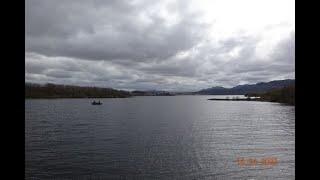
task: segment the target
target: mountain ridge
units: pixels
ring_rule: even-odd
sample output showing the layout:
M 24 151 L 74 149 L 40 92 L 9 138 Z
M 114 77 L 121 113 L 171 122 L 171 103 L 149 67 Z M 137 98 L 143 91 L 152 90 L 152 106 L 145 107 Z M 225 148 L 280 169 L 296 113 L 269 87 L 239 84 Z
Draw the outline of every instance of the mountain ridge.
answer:
M 195 94 L 208 95 L 243 95 L 249 93 L 263 93 L 269 91 L 273 89 L 277 89 L 285 87 L 291 85 L 295 83 L 295 79 L 286 79 L 284 80 L 275 80 L 267 82 L 260 82 L 253 84 L 247 84 L 235 86 L 231 88 L 227 88 L 216 86 L 215 86 L 211 88 L 203 89 L 199 91 L 195 92 Z

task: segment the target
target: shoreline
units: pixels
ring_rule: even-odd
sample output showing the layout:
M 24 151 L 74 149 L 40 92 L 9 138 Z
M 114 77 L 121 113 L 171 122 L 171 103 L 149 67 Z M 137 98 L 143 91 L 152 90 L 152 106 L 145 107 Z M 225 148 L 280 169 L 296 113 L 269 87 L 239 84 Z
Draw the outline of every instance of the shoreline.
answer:
M 229 99 L 223 98 L 225 99 L 219 98 L 211 98 L 206 100 L 217 101 L 250 101 L 263 102 L 267 102 L 278 103 L 287 105 L 291 106 L 295 106 L 295 104 L 285 103 L 286 102 L 273 101 L 269 101 L 264 99 L 258 98 L 250 98 L 234 99 Z

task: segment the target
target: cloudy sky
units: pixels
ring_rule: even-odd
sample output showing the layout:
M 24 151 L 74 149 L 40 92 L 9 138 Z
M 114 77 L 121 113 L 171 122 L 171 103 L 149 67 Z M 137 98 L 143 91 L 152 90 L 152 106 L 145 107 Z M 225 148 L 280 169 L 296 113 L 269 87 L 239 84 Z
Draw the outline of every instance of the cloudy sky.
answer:
M 191 91 L 214 86 L 222 86 L 229 87 L 241 84 L 281 79 L 294 78 L 295 66 L 295 0 L 159 0 L 155 1 L 147 0 L 66 0 L 62 1 L 42 0 L 26 0 L 25 33 L 25 78 L 26 82 L 69 84 L 99 86 L 130 90 L 148 90 Z

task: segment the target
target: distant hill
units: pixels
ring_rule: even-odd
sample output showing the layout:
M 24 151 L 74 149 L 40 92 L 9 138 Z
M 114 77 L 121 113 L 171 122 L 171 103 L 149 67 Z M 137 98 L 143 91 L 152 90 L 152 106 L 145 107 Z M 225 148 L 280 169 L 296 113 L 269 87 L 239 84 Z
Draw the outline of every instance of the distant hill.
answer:
M 171 96 L 174 94 L 166 91 L 161 91 L 153 90 L 151 91 L 133 91 L 130 93 L 134 96 Z
M 129 97 L 131 96 L 130 92 L 112 89 L 113 88 L 108 88 L 88 87 L 74 86 L 68 85 L 48 84 L 40 85 L 42 84 L 25 83 L 25 98 L 122 98 Z
M 249 84 L 241 85 L 230 88 L 218 87 L 214 87 L 206 89 L 201 90 L 197 92 L 194 93 L 196 94 L 209 95 L 244 95 L 250 93 L 262 93 L 275 89 L 283 88 L 295 84 L 295 80 L 291 79 L 286 79 L 288 80 L 278 80 L 267 82 L 262 82 L 254 84 Z

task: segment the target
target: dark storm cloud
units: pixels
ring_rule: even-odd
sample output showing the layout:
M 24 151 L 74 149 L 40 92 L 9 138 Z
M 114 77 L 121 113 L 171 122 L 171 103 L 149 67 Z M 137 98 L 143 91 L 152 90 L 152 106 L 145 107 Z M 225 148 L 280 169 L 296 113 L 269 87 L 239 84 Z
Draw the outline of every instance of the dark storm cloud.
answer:
M 193 11 L 188 1 L 180 1 L 172 2 L 141 0 L 134 1 L 110 0 L 106 1 L 98 0 L 68 0 L 64 1 L 38 0 L 27 0 L 26 5 L 26 81 L 39 82 L 43 83 L 48 82 L 67 84 L 104 86 L 123 89 L 152 89 L 175 90 L 196 90 L 218 85 L 225 86 L 233 86 L 244 83 L 253 83 L 284 78 L 294 78 L 295 40 L 294 29 L 290 29 L 291 34 L 283 36 L 272 45 L 267 44 L 268 37 L 243 33 L 231 35 L 223 38 L 217 34 L 216 38 L 209 36 L 211 30 L 215 28 L 215 24 L 204 23 L 202 14 L 197 11 Z M 287 24 L 282 23 L 278 25 L 266 26 L 265 33 L 278 28 L 286 28 Z M 266 55 L 261 56 L 261 49 Z M 269 50 L 263 49 L 270 46 Z

